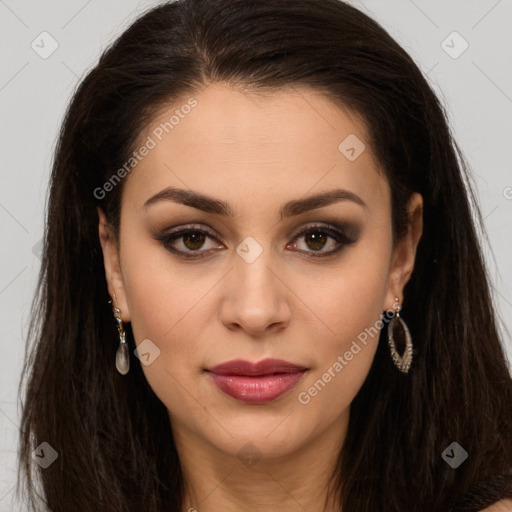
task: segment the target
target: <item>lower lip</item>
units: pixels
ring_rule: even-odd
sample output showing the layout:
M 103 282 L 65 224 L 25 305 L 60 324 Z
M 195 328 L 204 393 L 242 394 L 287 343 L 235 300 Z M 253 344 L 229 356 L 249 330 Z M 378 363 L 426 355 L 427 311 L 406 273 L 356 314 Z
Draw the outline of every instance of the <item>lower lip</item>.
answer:
M 252 377 L 247 376 L 229 375 L 220 375 L 209 372 L 210 376 L 217 387 L 226 394 L 238 400 L 246 403 L 261 404 L 271 401 L 281 396 L 293 388 L 303 376 L 305 372 L 284 373 Z

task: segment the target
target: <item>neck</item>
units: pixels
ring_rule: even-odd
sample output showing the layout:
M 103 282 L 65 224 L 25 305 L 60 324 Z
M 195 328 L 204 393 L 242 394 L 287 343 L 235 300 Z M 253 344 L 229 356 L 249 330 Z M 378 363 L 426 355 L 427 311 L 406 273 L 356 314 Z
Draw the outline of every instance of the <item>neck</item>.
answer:
M 255 445 L 263 446 L 260 440 L 254 442 L 246 441 L 239 443 L 242 448 L 231 453 L 218 449 L 183 426 L 173 422 L 173 433 L 184 477 L 185 489 L 182 511 L 187 512 L 238 512 L 246 510 L 253 512 L 294 512 L 301 510 L 312 512 L 340 512 L 340 506 L 328 490 L 328 482 L 335 468 L 338 456 L 344 441 L 348 424 L 348 413 L 332 424 L 328 431 L 317 434 L 291 453 L 274 457 L 266 456 Z M 265 448 L 270 454 L 273 450 L 267 444 Z

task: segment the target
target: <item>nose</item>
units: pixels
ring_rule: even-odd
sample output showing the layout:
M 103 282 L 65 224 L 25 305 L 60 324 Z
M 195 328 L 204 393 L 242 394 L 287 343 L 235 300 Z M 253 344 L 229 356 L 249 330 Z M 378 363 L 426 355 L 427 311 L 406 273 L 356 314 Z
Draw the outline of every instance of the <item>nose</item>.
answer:
M 271 267 L 275 267 L 267 256 L 270 251 L 264 251 L 254 262 L 248 263 L 241 258 L 236 257 L 233 270 L 226 275 L 225 290 L 221 312 L 221 320 L 225 327 L 231 330 L 241 330 L 254 337 L 267 335 L 285 328 L 289 324 L 291 313 L 289 301 L 291 293 L 285 284 L 283 277 Z

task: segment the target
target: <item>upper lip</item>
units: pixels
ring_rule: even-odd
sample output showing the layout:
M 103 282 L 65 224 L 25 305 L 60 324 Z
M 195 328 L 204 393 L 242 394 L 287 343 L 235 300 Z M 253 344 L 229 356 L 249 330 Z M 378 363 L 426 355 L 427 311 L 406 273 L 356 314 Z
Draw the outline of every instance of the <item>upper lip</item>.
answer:
M 221 375 L 257 376 L 269 375 L 279 373 L 295 373 L 303 371 L 307 369 L 306 367 L 288 362 L 284 360 L 276 359 L 265 359 L 255 363 L 248 361 L 239 359 L 237 360 L 232 360 L 212 367 L 208 369 L 209 372 Z

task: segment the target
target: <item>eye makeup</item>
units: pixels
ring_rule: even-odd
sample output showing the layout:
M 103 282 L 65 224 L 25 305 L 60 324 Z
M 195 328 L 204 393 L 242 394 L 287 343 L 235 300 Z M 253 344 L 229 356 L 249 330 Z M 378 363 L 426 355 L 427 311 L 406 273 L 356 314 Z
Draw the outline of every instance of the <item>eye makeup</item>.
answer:
M 325 222 L 316 222 L 307 224 L 292 236 L 292 240 L 285 247 L 311 258 L 323 258 L 332 257 L 346 247 L 355 243 L 359 239 L 360 228 L 353 223 Z M 187 225 L 183 225 L 176 228 L 166 229 L 154 235 L 155 239 L 161 243 L 164 248 L 179 258 L 196 260 L 209 257 L 214 253 L 225 248 L 224 244 L 220 241 L 220 237 L 215 231 L 205 224 L 192 223 Z M 215 248 L 202 249 L 209 239 L 219 244 Z M 304 239 L 305 249 L 297 249 L 299 239 Z M 335 246 L 329 250 L 324 250 L 325 246 Z

